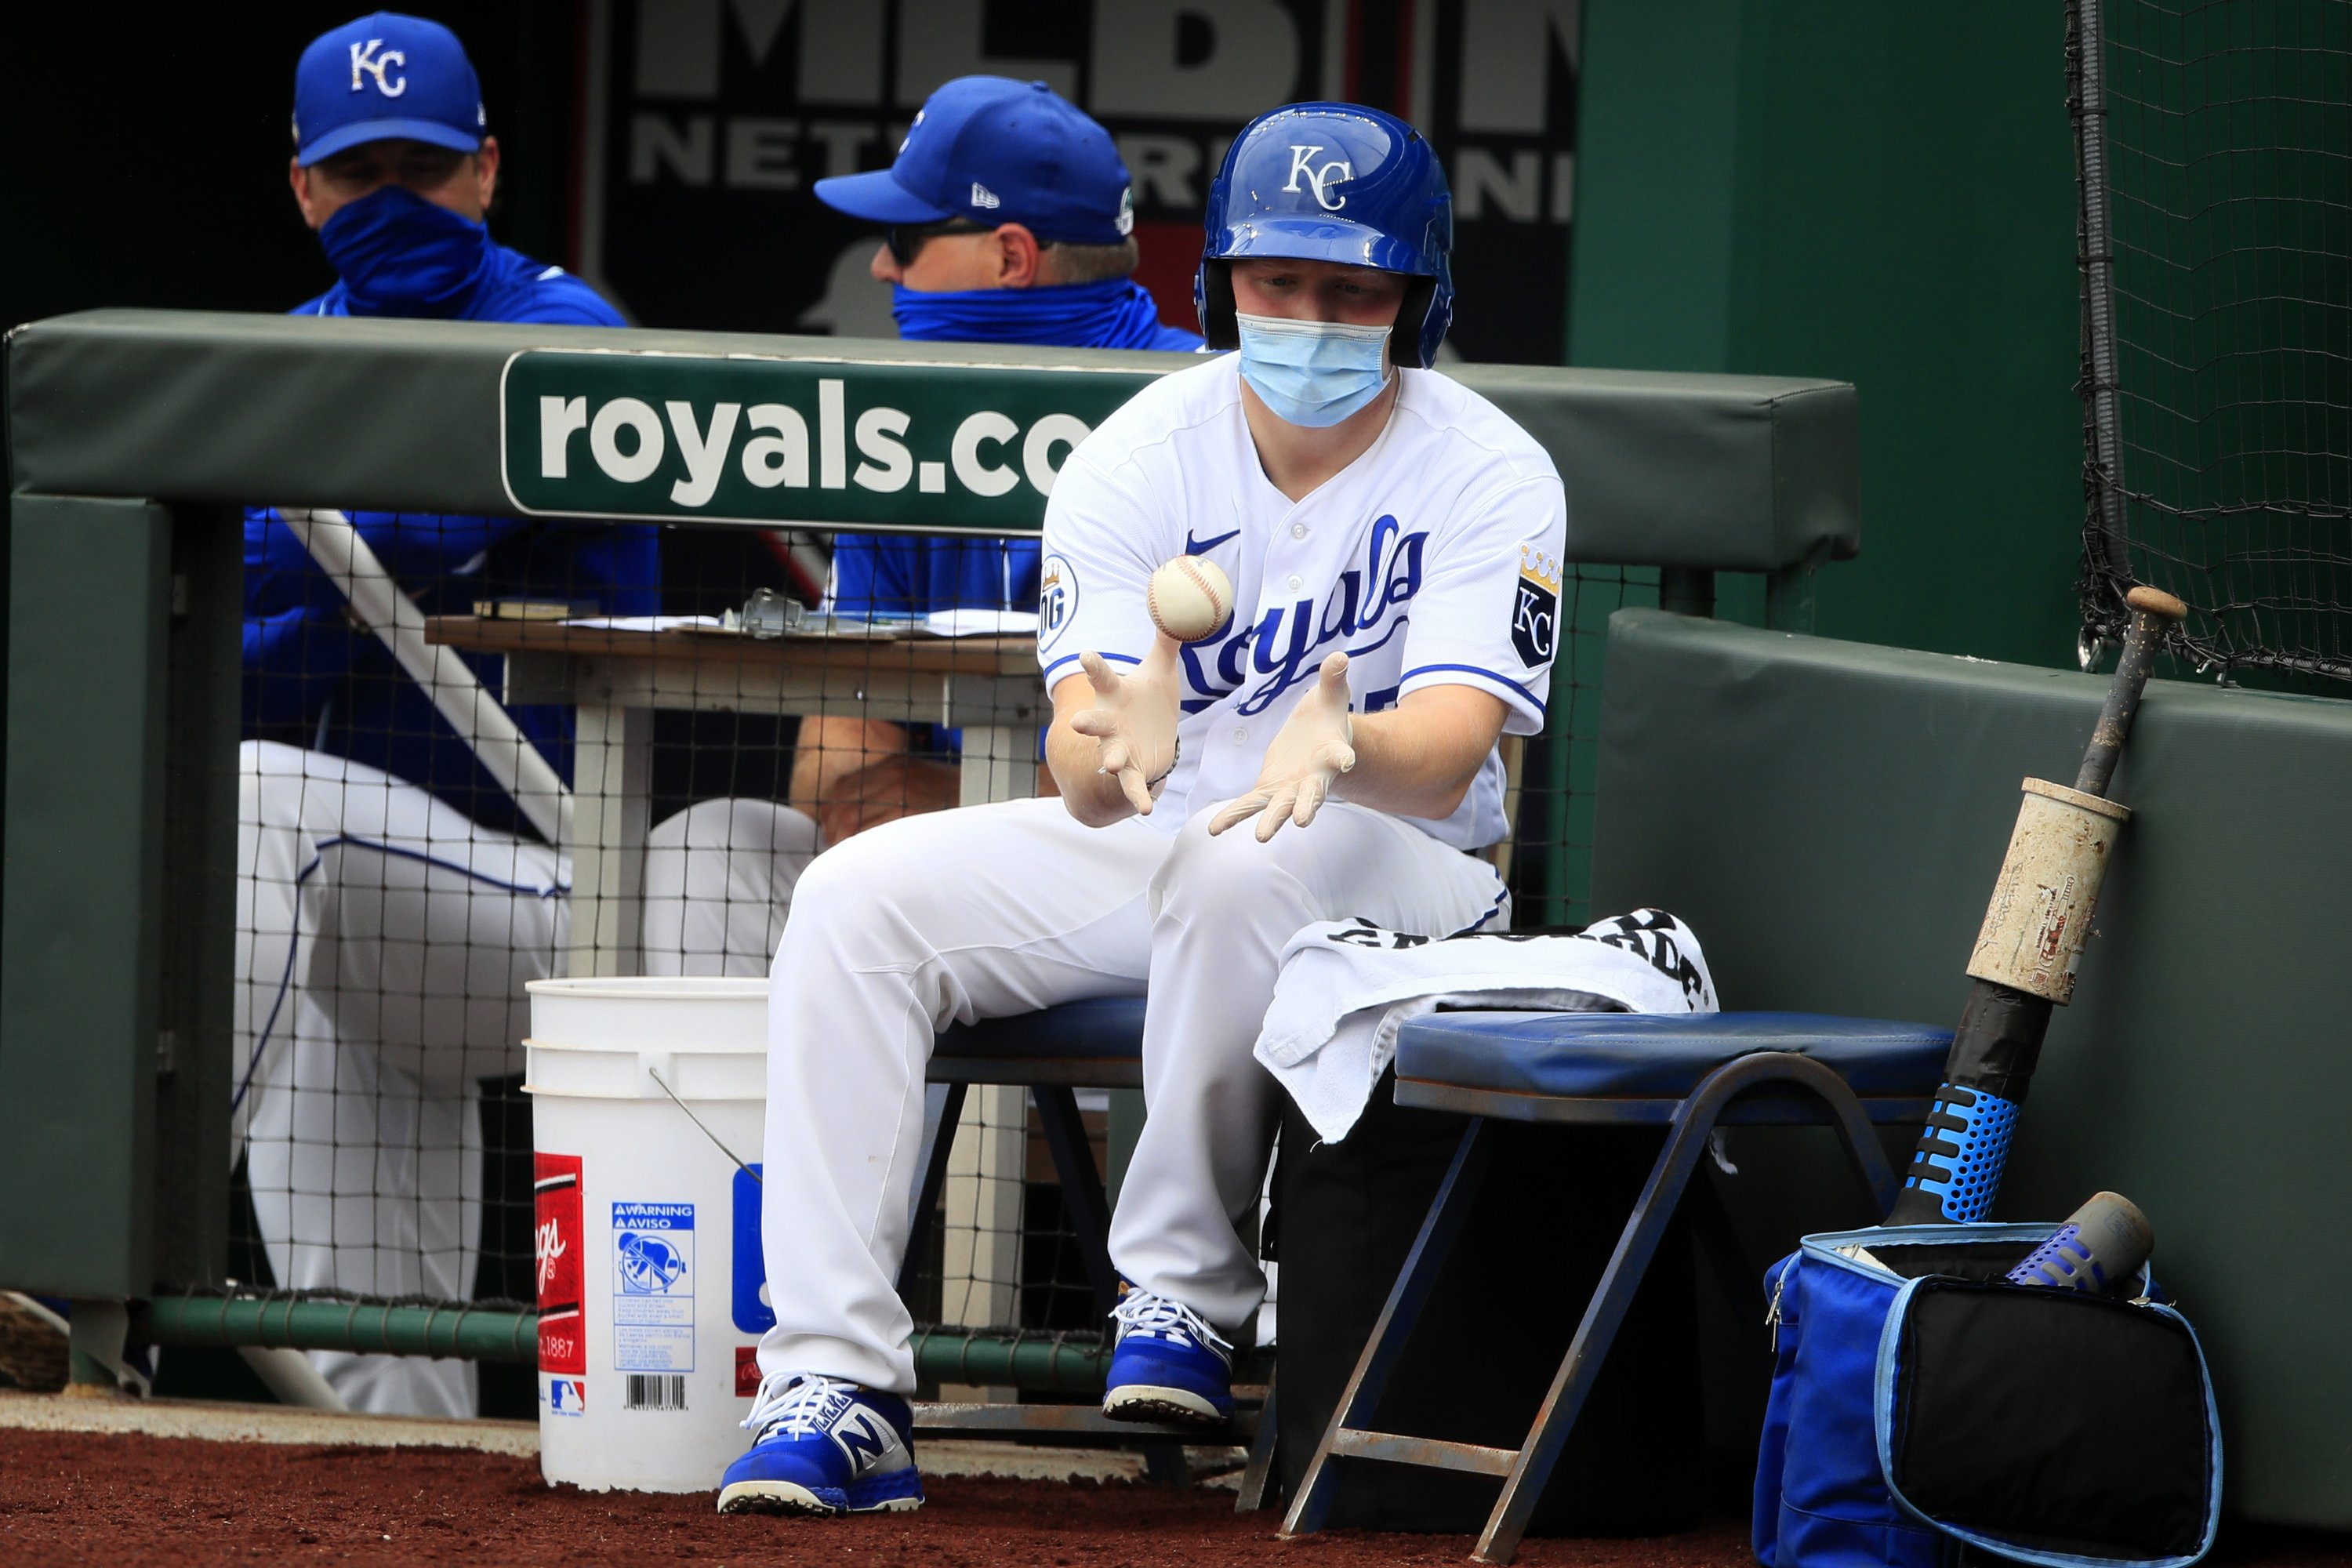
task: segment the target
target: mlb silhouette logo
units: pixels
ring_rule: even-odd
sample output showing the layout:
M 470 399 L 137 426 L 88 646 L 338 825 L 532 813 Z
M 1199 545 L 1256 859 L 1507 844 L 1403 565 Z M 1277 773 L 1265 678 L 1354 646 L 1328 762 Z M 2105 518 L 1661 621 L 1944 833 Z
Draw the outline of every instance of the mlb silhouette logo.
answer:
M 585 1379 L 556 1377 L 548 1380 L 547 1399 L 548 1409 L 551 1415 L 577 1417 L 585 1414 Z
M 623 1232 L 617 1240 L 618 1264 L 625 1293 L 668 1293 L 687 1274 L 688 1263 L 679 1247 L 663 1237 Z

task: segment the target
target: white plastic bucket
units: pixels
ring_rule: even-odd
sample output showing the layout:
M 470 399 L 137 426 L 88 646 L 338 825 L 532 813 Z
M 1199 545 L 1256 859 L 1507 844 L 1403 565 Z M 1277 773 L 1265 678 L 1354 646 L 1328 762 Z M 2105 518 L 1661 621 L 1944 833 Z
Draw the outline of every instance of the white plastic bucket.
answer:
M 764 1111 L 767 980 L 727 978 L 586 978 L 532 982 L 526 1089 L 534 1096 L 541 1471 L 546 1480 L 593 1489 L 711 1491 L 748 1440 L 740 1428 L 759 1383 L 753 1347 L 769 1323 L 759 1232 L 759 1187 L 729 1153 L 758 1168 Z

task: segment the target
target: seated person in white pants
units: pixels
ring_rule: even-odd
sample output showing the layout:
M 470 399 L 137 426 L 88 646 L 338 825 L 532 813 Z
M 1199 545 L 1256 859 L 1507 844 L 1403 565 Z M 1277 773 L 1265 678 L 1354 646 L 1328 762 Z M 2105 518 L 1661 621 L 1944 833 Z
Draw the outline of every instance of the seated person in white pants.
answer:
M 280 1287 L 464 1300 L 473 1292 L 482 1178 L 478 1080 L 520 1068 L 526 982 L 550 974 L 566 937 L 568 871 L 373 634 L 352 624 L 345 595 L 275 513 L 257 508 L 246 517 L 245 721 L 239 838 L 234 1118 L 272 1272 Z M 581 281 L 493 242 L 484 223 L 499 164 L 472 66 L 446 27 L 380 14 L 328 32 L 307 49 L 297 70 L 293 192 L 340 281 L 296 314 L 623 325 L 611 307 Z M 476 598 L 512 594 L 586 601 L 611 614 L 656 610 L 658 557 L 652 528 L 360 511 L 352 521 L 390 575 L 429 613 L 464 613 Z M 656 830 L 647 868 L 646 950 L 655 972 L 761 973 L 816 831 L 805 816 L 771 807 L 757 825 L 673 821 Z M 352 1408 L 454 1415 L 475 1411 L 471 1363 L 316 1352 L 312 1359 Z M 515 721 L 560 770 L 569 761 L 569 710 L 526 707 Z M 757 878 L 757 905 L 730 910 L 729 886 Z
M 1126 1284 L 1104 1410 L 1115 1417 L 1218 1421 L 1232 1411 L 1228 1338 L 1260 1304 L 1264 1277 L 1234 1222 L 1255 1207 L 1276 1121 L 1278 1089 L 1251 1057 L 1286 940 L 1309 922 L 1349 916 L 1435 936 L 1504 920 L 1505 891 L 1475 851 L 1506 834 L 1497 737 L 1540 728 L 1551 658 L 1566 500 L 1546 452 L 1489 404 L 1428 369 L 1450 316 L 1451 197 L 1419 133 L 1381 111 L 1324 103 L 1275 110 L 1242 132 L 1211 193 L 1197 298 L 1210 345 L 1240 349 L 1150 385 L 1071 453 L 1051 495 L 1045 528 L 1040 656 L 1055 706 L 1046 754 L 1062 795 L 907 818 L 864 833 L 817 859 L 802 879 L 773 967 L 762 1242 L 776 1323 L 762 1338 L 751 1448 L 725 1475 L 719 1508 L 820 1514 L 919 1506 L 907 1399 L 915 1387 L 908 1313 L 895 1291 L 922 1130 L 925 1066 L 940 1028 L 1106 994 L 1148 994 L 1142 1059 L 1148 1116 L 1112 1221 L 1110 1252 Z M 1238 614 L 1223 630 L 1182 647 L 1151 628 L 1144 592 L 1152 569 L 1182 553 L 1212 559 L 1233 582 Z

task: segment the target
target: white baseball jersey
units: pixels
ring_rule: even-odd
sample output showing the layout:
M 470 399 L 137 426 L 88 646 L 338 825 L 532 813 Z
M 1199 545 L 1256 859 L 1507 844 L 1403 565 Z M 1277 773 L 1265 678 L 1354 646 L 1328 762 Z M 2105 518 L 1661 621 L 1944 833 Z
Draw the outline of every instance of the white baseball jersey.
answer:
M 1507 733 L 1540 731 L 1559 629 L 1566 500 L 1549 455 L 1486 400 L 1436 372 L 1407 370 L 1390 422 L 1373 446 L 1347 468 L 1295 504 L 1265 477 L 1243 415 L 1237 355 L 1227 354 L 1148 385 L 1070 453 L 1054 485 L 1045 522 L 1038 646 L 1048 687 L 1069 676 L 1088 649 L 1115 663 L 1139 663 L 1154 635 L 1145 601 L 1149 574 L 1164 561 L 1187 552 L 1215 561 L 1235 587 L 1235 616 L 1221 635 L 1183 647 L 1180 757 L 1149 822 L 1173 834 L 1195 809 L 1250 792 L 1268 745 L 1329 652 L 1347 652 L 1353 710 L 1381 712 L 1420 688 L 1455 683 L 1488 691 L 1507 704 Z M 1454 847 L 1475 849 L 1507 836 L 1501 760 L 1491 752 L 1460 807 L 1445 820 L 1405 819 Z

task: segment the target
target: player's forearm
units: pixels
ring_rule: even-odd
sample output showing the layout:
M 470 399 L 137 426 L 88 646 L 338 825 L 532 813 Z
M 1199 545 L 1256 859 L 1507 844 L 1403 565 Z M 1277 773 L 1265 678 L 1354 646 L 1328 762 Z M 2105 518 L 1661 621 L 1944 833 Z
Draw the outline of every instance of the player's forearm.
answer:
M 1432 819 L 1445 818 L 1459 807 L 1499 735 L 1505 713 L 1500 700 L 1484 692 L 1464 687 L 1442 687 L 1415 692 L 1395 710 L 1356 716 L 1352 721 L 1356 767 L 1334 782 L 1333 797 L 1401 816 Z

